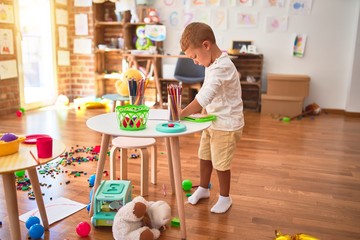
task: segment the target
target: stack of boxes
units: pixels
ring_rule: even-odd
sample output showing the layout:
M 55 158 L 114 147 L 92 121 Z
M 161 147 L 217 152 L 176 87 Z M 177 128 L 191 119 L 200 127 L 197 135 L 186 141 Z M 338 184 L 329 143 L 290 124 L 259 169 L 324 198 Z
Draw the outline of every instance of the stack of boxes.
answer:
M 267 94 L 262 94 L 261 113 L 266 114 L 272 114 L 284 116 L 293 117 L 298 115 L 302 113 L 304 104 L 304 100 L 309 94 L 310 77 L 306 75 L 273 74 L 269 73 L 267 76 Z

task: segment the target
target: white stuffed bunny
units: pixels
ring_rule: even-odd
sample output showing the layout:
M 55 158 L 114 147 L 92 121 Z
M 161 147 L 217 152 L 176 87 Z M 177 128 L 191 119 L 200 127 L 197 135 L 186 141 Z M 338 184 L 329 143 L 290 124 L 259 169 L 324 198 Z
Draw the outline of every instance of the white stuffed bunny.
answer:
M 159 229 L 164 226 L 170 221 L 171 215 L 171 208 L 166 202 L 162 201 L 152 202 L 147 202 L 142 196 L 138 196 L 124 206 L 120 208 L 115 216 L 112 228 L 114 240 L 132 240 L 147 239 L 151 240 L 160 238 L 160 233 Z

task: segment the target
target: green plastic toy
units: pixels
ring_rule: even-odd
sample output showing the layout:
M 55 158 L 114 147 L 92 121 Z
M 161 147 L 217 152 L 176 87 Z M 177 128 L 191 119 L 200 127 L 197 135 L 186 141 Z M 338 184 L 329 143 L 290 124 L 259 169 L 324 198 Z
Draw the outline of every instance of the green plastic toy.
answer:
M 217 118 L 216 117 L 215 115 L 206 115 L 202 117 L 193 117 L 189 116 L 182 119 L 186 121 L 197 122 L 204 122 L 213 121 Z

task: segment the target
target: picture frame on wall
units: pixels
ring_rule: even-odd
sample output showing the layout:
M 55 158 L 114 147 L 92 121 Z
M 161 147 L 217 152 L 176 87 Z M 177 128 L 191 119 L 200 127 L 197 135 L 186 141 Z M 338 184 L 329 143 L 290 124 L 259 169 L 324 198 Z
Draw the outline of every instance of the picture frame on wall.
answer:
M 244 44 L 247 48 L 250 45 L 252 45 L 252 41 L 244 40 L 240 40 L 242 41 L 233 41 L 232 44 L 232 49 L 238 49 L 240 50 Z

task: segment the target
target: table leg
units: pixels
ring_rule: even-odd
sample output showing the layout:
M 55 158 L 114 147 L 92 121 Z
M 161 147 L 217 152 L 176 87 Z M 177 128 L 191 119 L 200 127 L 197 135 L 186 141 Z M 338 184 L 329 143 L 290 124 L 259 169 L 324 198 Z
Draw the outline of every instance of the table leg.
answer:
M 180 158 L 179 137 L 175 136 L 176 137 L 170 137 L 171 152 L 173 165 L 174 179 L 175 186 L 176 200 L 178 208 L 178 211 L 180 222 L 181 239 L 186 239 L 186 232 L 185 215 L 182 186 L 181 165 Z
M 171 187 L 172 194 L 176 193 L 175 192 L 174 176 L 173 167 L 172 158 L 171 153 L 170 140 L 169 138 L 165 138 L 166 149 L 167 153 L 168 163 L 169 168 L 169 172 Z
M 161 93 L 161 88 L 160 83 L 159 76 L 157 68 L 157 59 L 155 56 L 152 60 L 153 67 L 154 73 L 155 83 L 157 95 L 156 93 L 156 102 L 159 97 L 159 103 L 161 108 L 163 107 L 163 103 Z
M 98 187 L 100 185 L 103 172 L 106 159 L 107 151 L 109 145 L 110 135 L 106 134 L 103 134 L 101 143 L 99 159 L 97 165 L 96 173 L 95 177 L 95 181 L 93 189 L 92 199 L 91 201 L 89 214 L 91 218 L 92 217 L 94 212 L 94 199 L 96 194 L 95 194 Z
M 41 191 L 39 180 L 37 174 L 35 166 L 34 168 L 31 168 L 27 169 L 31 183 L 34 194 L 37 204 L 38 208 L 41 218 L 45 231 L 46 230 L 50 229 L 49 228 L 48 218 L 44 204 L 43 197 Z
M 7 207 L 7 210 L 9 218 L 9 222 L 11 234 L 11 239 L 21 239 L 21 234 L 20 230 L 19 217 L 18 210 L 17 197 L 15 187 L 15 177 L 13 172 L 9 172 L 11 173 L 5 173 L 1 176 L 3 176 L 3 185 L 5 194 L 5 198 Z

